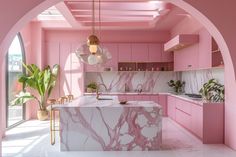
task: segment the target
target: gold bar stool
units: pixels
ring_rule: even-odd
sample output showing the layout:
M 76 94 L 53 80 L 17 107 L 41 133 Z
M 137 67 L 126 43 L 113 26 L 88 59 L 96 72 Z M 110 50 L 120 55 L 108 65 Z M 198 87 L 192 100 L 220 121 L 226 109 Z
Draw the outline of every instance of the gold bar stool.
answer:
M 49 105 L 48 109 L 50 113 L 50 137 L 51 145 L 54 145 L 55 143 L 55 111 L 54 113 L 55 109 L 53 109 L 53 105 L 57 103 L 57 100 L 55 99 L 48 99 L 47 102 L 48 106 Z
M 53 109 L 52 105 L 56 103 L 60 104 L 64 104 L 65 102 L 69 102 L 73 100 L 74 96 L 72 95 L 66 95 L 68 96 L 64 96 L 57 99 L 58 100 L 53 99 L 53 104 L 52 101 L 49 101 L 48 104 L 50 103 L 51 110 L 50 111 L 50 137 L 51 145 L 54 145 L 55 143 L 55 133 L 56 131 L 60 131 L 60 111 L 57 109 Z M 56 126 L 55 113 L 58 112 L 58 116 L 59 118 L 58 122 L 58 126 Z

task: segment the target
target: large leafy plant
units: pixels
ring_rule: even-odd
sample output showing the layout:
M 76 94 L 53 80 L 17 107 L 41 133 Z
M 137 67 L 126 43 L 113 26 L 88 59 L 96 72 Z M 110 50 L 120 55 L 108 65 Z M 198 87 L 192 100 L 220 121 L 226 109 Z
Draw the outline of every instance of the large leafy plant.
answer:
M 210 79 L 208 82 L 204 83 L 203 87 L 201 88 L 199 92 L 202 96 L 204 99 L 216 102 L 220 101 L 224 101 L 224 85 L 220 84 L 216 79 Z
M 23 66 L 26 70 L 26 74 L 22 74 L 19 78 L 18 81 L 23 84 L 24 89 L 28 89 L 26 90 L 21 91 L 20 93 L 16 95 L 15 99 L 10 103 L 13 105 L 22 104 L 34 99 L 38 102 L 39 108 L 41 110 L 46 110 L 46 101 L 47 99 L 50 95 L 54 86 L 56 85 L 56 82 L 59 70 L 59 65 L 54 65 L 52 69 L 48 66 L 42 70 L 34 64 L 31 64 L 27 65 L 23 63 Z M 32 93 L 37 93 L 37 95 L 36 95 Z M 31 92 L 27 91 L 30 90 Z

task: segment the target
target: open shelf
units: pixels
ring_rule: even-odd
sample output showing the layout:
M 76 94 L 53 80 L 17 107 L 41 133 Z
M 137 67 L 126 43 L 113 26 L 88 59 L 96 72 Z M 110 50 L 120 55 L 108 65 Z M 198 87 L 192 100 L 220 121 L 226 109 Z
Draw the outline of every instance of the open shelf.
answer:
M 119 62 L 118 65 L 118 71 L 173 71 L 173 62 Z

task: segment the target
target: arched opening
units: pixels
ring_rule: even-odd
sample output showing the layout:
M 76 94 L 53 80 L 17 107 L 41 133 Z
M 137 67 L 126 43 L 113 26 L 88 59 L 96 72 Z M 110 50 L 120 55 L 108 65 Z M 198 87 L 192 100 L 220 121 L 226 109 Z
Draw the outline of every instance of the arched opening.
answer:
M 7 100 L 6 103 L 6 120 L 7 128 L 9 128 L 18 124 L 24 120 L 25 114 L 24 104 L 22 104 L 15 106 L 11 105 L 11 101 L 14 99 L 14 95 L 15 95 L 21 91 L 23 87 L 18 82 L 18 78 L 21 74 L 25 73 L 25 71 L 22 66 L 22 63 L 25 63 L 25 53 L 23 41 L 19 32 L 15 37 L 9 48 L 6 59 L 6 82 L 7 86 L 6 91 Z
M 226 77 L 228 81 L 233 81 L 234 83 L 235 78 L 233 65 L 232 63 L 232 59 L 230 55 L 230 52 L 222 35 L 218 29 L 204 16 L 194 8 L 186 2 L 182 1 L 174 0 L 170 0 L 172 3 L 180 7 L 185 9 L 188 12 L 193 15 L 200 21 L 202 21 L 208 30 L 208 31 L 212 33 L 220 47 L 223 53 L 223 57 L 225 61 L 226 65 Z M 12 29 L 5 39 L 1 44 L 1 49 L 3 53 L 7 49 L 5 48 L 9 46 L 8 39 L 13 38 L 13 34 L 17 32 L 17 29 L 21 26 L 27 21 L 26 19 L 30 20 L 30 16 L 28 13 L 27 17 L 25 16 L 24 20 L 22 20 Z M 231 105 L 234 102 L 233 95 L 229 93 L 230 91 L 230 85 L 226 85 L 226 93 L 228 93 L 226 96 L 226 106 L 228 102 L 230 107 Z M 233 110 L 229 112 L 230 108 L 228 108 L 226 108 L 226 114 L 229 114 L 230 120 L 234 119 L 232 118 Z M 47 6 L 50 6 L 48 5 L 44 5 L 46 6 L 41 5 L 41 6 L 37 8 L 37 12 L 38 14 L 40 9 L 40 11 L 44 10 L 42 8 L 46 9 Z M 227 142 L 233 147 L 235 147 L 235 142 Z M 229 132 L 229 133 L 233 133 L 234 128 L 230 127 Z M 51 1 L 50 1 L 50 4 L 56 3 Z M 47 1 L 43 4 L 49 3 L 49 1 Z M 228 124 L 229 123 L 226 123 L 226 128 Z M 232 139 L 234 139 L 234 135 Z M 233 108 L 232 108 L 230 109 L 235 109 Z M 230 101 L 231 101 L 233 102 L 229 102 Z

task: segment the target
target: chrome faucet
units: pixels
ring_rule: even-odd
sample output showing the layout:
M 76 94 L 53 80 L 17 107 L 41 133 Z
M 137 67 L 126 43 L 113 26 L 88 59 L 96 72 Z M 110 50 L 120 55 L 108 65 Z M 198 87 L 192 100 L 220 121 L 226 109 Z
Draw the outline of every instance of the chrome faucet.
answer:
M 107 88 L 105 84 L 97 84 L 96 93 L 96 99 L 99 100 L 99 94 L 100 96 L 99 91 L 101 85 L 104 86 L 106 91 L 107 91 Z
M 140 82 L 140 84 L 138 84 L 135 91 L 139 92 L 140 94 L 142 91 L 143 86 Z

